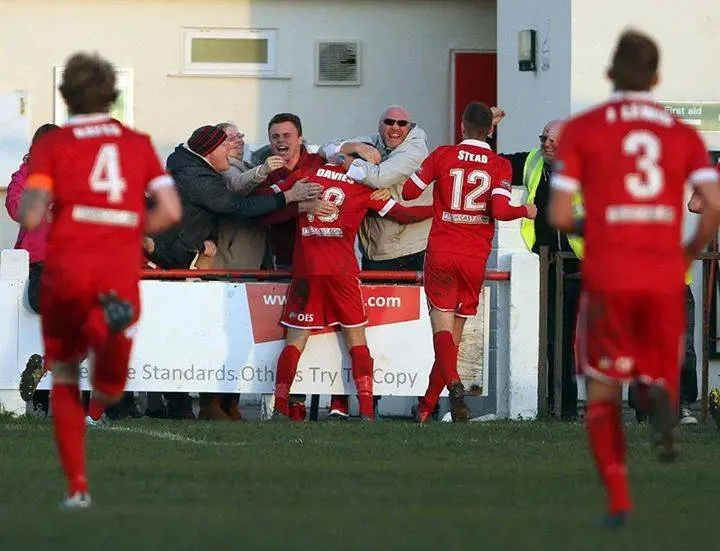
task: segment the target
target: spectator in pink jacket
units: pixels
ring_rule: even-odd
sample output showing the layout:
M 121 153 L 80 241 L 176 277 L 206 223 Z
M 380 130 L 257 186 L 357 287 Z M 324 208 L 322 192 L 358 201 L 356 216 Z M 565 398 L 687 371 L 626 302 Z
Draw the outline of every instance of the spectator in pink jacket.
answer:
M 38 313 L 40 278 L 45 255 L 47 235 L 49 224 L 47 221 L 34 229 L 29 231 L 21 227 L 15 245 L 15 249 L 24 249 L 29 252 L 30 268 L 27 289 L 28 303 L 31 309 Z M 59 127 L 49 123 L 39 127 L 33 136 L 29 152 L 25 155 L 21 164 L 18 169 L 12 176 L 7 190 L 6 207 L 11 218 L 20 223 L 19 211 L 21 199 L 28 175 L 28 165 L 33 146 L 42 135 Z M 34 353 L 29 360 L 21 378 L 20 388 L 23 399 L 28 401 L 32 398 L 34 411 L 44 414 L 48 411 L 49 391 L 34 391 L 44 372 L 42 356 Z
M 26 182 L 28 174 L 28 163 L 32 150 L 32 146 L 41 136 L 54 129 L 59 127 L 54 124 L 48 123 L 39 127 L 34 134 L 29 152 L 24 157 L 17 171 L 12 175 L 10 183 L 7 189 L 6 204 L 7 211 L 13 220 L 20 222 L 19 213 L 20 201 Z M 15 245 L 15 249 L 24 249 L 29 252 L 31 269 L 33 264 L 41 263 L 44 261 L 48 228 L 49 224 L 45 222 L 35 229 L 28 231 L 21 227 Z M 31 307 L 37 311 L 36 307 L 31 299 Z

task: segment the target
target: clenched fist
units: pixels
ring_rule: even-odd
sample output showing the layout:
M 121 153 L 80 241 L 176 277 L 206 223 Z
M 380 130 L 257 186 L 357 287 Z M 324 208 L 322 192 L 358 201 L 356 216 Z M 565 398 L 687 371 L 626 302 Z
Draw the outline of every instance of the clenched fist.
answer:
M 275 155 L 267 158 L 262 166 L 258 169 L 257 174 L 258 178 L 264 179 L 272 172 L 276 170 L 285 166 L 285 161 L 280 157 Z

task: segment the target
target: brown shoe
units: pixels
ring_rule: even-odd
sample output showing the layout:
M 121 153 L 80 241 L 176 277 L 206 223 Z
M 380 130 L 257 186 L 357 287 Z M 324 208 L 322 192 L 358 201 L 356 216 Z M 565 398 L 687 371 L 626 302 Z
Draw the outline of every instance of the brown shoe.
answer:
M 230 420 L 230 417 L 221 409 L 221 394 L 200 393 L 200 409 L 198 417 L 199 420 Z
M 459 381 L 450 384 L 448 388 L 451 407 L 451 414 L 453 423 L 466 423 L 470 418 L 470 411 L 464 399 L 465 393 L 464 385 Z
M 229 403 L 227 408 L 224 407 L 223 409 L 231 420 L 236 421 L 244 421 L 239 407 L 239 395 L 230 395 Z

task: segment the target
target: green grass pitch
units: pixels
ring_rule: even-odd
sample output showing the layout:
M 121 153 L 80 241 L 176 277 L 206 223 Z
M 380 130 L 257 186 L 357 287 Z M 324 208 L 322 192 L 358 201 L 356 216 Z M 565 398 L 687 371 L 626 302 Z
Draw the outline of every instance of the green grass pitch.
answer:
M 484 550 L 686 550 L 715 548 L 720 529 L 720 434 L 708 426 L 683 428 L 682 455 L 673 466 L 660 465 L 650 452 L 645 428 L 627 424 L 632 490 L 637 510 L 624 530 L 611 532 L 598 526 L 604 503 L 580 425 L 545 422 L 471 424 L 466 426 L 435 423 L 423 428 L 404 421 L 380 421 L 373 425 L 353 421 L 297 424 L 134 421 L 119 422 L 104 430 L 90 430 L 88 439 L 89 473 L 94 503 L 90 510 L 63 512 L 56 509 L 65 486 L 56 459 L 50 421 L 0 418 L 0 550 L 228 550 Z

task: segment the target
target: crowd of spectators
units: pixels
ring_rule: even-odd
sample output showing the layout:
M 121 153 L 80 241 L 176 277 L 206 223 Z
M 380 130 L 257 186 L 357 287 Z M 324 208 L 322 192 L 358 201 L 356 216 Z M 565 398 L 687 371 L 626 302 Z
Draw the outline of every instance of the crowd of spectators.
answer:
M 292 219 L 267 227 L 260 222 L 262 216 L 295 202 L 298 211 L 321 215 L 329 206 L 313 195 L 313 184 L 301 180 L 286 192 L 277 191 L 276 184 L 298 169 L 318 168 L 339 151 L 354 157 L 347 174 L 367 186 L 384 191 L 402 204 L 427 205 L 432 203 L 432 186 L 418 199 L 408 202 L 401 198 L 402 183 L 417 170 L 428 153 L 428 137 L 404 106 L 390 105 L 379 115 L 376 133 L 330 141 L 311 153 L 306 143 L 300 118 L 292 113 L 278 113 L 268 121 L 267 145 L 252 152 L 246 150 L 245 134 L 232 121 L 200 126 L 168 156 L 166 168 L 176 182 L 184 212 L 181 224 L 163 234 L 145 239 L 144 245 L 148 266 L 161 268 L 266 269 L 287 269 L 291 267 L 296 220 Z M 549 180 L 562 121 L 551 121 L 542 129 L 536 149 L 506 155 L 513 167 L 513 185 L 525 188 L 527 201 L 538 206 L 537 219 L 523 221 L 522 236 L 529 250 L 537 254 L 540 247 L 548 247 L 550 253 L 565 252 L 573 256 L 565 262 L 563 351 L 562 418 L 571 420 L 577 419 L 577 390 L 572 376 L 574 369 L 572 342 L 580 288 L 579 263 L 582 253 L 575 238 L 550 227 L 545 213 L 549 197 Z M 431 220 L 405 225 L 369 213 L 359 231 L 358 256 L 364 270 L 422 270 Z M 21 231 L 15 247 L 30 250 L 30 279 L 28 293 L 30 307 L 37 312 L 37 286 L 43 258 L 46 225 L 30 232 Z M 149 394 L 145 415 L 181 419 L 195 419 L 191 399 L 187 393 Z M 213 420 L 242 420 L 237 395 L 201 394 L 198 418 Z M 27 155 L 9 185 L 6 205 L 11 217 L 17 220 L 17 208 L 27 171 Z M 553 267 L 548 275 L 550 284 L 547 316 L 549 365 L 554 360 L 555 277 Z M 131 392 L 127 397 L 119 407 L 107 413 L 112 417 L 140 417 Z M 348 417 L 348 396 L 332 396 L 331 416 Z M 293 396 L 291 412 L 297 419 L 306 416 L 302 396 Z M 37 409 L 48 412 L 47 395 L 36 391 L 33 401 Z M 33 140 L 53 128 L 54 124 L 40 126 Z M 495 125 L 505 116 L 504 112 L 494 107 Z M 554 386 L 550 380 L 548 386 L 552 402 Z M 688 390 L 683 396 L 697 396 Z M 39 361 L 37 354 L 30 361 Z

